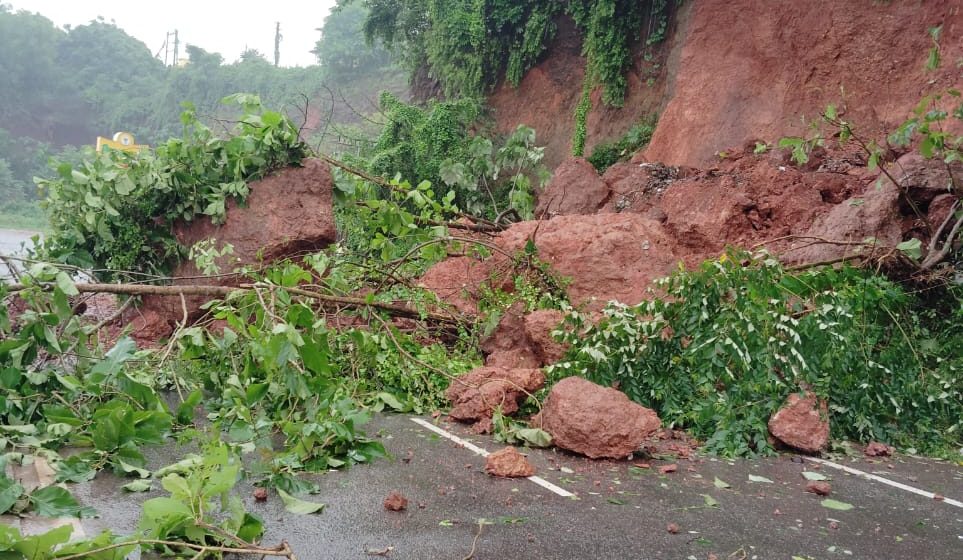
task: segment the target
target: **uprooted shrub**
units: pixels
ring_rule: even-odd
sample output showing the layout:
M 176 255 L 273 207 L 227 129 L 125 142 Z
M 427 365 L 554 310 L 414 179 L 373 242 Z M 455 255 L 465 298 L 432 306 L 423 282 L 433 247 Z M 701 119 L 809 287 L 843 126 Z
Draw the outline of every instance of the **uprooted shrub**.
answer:
M 937 299 L 938 307 L 924 307 L 918 297 L 894 282 L 864 270 L 849 267 L 812 269 L 791 274 L 770 256 L 730 252 L 691 271 L 681 271 L 656 283 L 663 296 L 634 306 L 611 304 L 597 325 L 588 325 L 582 315 L 572 311 L 568 320 L 577 330 L 564 335 L 573 346 L 565 360 L 549 369 L 551 378 L 580 375 L 606 385 L 616 383 L 633 400 L 656 409 L 666 424 L 690 429 L 695 436 L 706 439 L 706 450 L 728 456 L 743 456 L 772 452 L 767 436 L 767 421 L 789 394 L 808 387 L 828 401 L 833 436 L 863 441 L 878 440 L 936 455 L 958 453 L 963 425 L 963 300 L 960 287 L 950 288 Z

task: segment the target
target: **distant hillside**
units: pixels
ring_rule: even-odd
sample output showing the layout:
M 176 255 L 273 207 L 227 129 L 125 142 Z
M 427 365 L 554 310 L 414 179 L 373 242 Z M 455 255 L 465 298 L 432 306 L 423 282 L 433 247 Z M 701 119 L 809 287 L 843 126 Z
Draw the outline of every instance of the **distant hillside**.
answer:
M 0 3 L 0 101 L 0 227 L 39 227 L 43 223 L 32 178 L 49 174 L 48 157 L 55 156 L 77 159 L 79 146 L 93 145 L 96 136 L 108 136 L 119 130 L 131 131 L 139 143 L 155 144 L 182 134 L 179 116 L 184 102 L 192 103 L 205 117 L 230 119 L 218 103 L 224 96 L 238 92 L 258 93 L 267 106 L 283 109 L 298 123 L 304 123 L 304 134 L 314 143 L 336 148 L 347 138 L 375 136 L 378 131 L 365 126 L 365 115 L 376 110 L 372 103 L 384 89 L 407 98 L 407 79 L 383 48 L 367 46 L 360 28 L 367 14 L 361 6 L 347 6 L 318 23 L 320 32 L 315 52 L 320 64 L 305 68 L 277 68 L 256 51 L 241 52 L 240 61 L 226 65 L 222 56 L 187 44 L 188 65 L 168 67 L 153 57 L 148 47 L 113 24 L 100 19 L 81 26 L 60 29 L 44 16 L 26 11 L 14 12 Z

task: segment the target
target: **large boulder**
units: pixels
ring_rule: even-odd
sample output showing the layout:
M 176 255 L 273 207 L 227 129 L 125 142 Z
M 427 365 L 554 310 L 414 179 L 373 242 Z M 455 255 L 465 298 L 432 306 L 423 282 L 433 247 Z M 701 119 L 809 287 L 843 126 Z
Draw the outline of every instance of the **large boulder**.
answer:
M 865 241 L 875 239 L 878 246 L 885 249 L 894 247 L 901 242 L 903 234 L 902 217 L 899 207 L 900 191 L 891 181 L 883 180 L 877 187 L 875 182 L 870 182 L 861 194 L 834 206 L 814 220 L 812 225 L 794 245 L 781 256 L 786 263 L 807 263 L 827 261 L 862 251 L 870 251 L 871 248 L 859 246 Z M 830 241 L 817 244 L 818 240 Z
M 246 265 L 277 260 L 302 252 L 323 249 L 336 240 L 336 229 L 333 210 L 333 179 L 328 165 L 319 159 L 305 159 L 300 167 L 285 168 L 250 184 L 250 193 L 243 206 L 232 200 L 228 202 L 224 224 L 216 225 L 206 218 L 175 225 L 174 232 L 180 243 L 188 247 L 200 241 L 213 238 L 217 240 L 219 246 L 228 242 L 234 246 L 233 254 L 222 258 L 218 263 L 229 272 L 236 261 Z
M 525 332 L 537 362 L 542 366 L 552 365 L 561 359 L 568 349 L 568 345 L 556 341 L 551 333 L 558 328 L 564 319 L 564 313 L 558 310 L 546 309 L 542 310 L 536 310 L 524 317 Z
M 548 185 L 538 195 L 535 215 L 542 218 L 548 218 L 558 215 L 581 214 L 594 214 L 604 205 L 609 196 L 609 189 L 592 164 L 583 158 L 573 157 L 562 162 L 556 170 Z
M 558 382 L 551 390 L 542 410 L 533 420 L 533 424 L 551 434 L 555 446 L 594 458 L 624 458 L 638 449 L 644 439 L 659 429 L 661 422 L 654 411 L 629 400 L 626 395 L 614 389 L 604 387 L 578 377 L 569 377 Z
M 184 261 L 173 270 L 173 276 L 180 279 L 173 283 L 180 285 L 211 285 L 232 286 L 240 283 L 240 277 L 231 273 L 239 266 L 254 267 L 305 252 L 323 249 L 337 240 L 333 208 L 333 180 L 328 164 L 316 159 L 305 159 L 300 167 L 284 168 L 250 184 L 250 193 L 243 206 L 232 200 L 227 201 L 225 223 L 216 225 L 207 217 L 175 224 L 173 230 L 178 242 L 187 247 L 208 239 L 214 239 L 219 249 L 227 244 L 233 245 L 233 252 L 216 260 L 222 275 L 215 279 L 207 278 L 192 262 Z M 186 310 L 189 320 L 195 320 L 201 313 L 201 306 L 210 298 L 198 296 L 182 298 L 166 296 L 144 296 L 142 314 L 151 314 L 151 331 L 139 335 L 135 325 L 134 338 L 169 336 L 174 324 L 181 321 Z M 164 323 L 168 325 L 165 330 L 157 327 Z
M 596 214 L 559 216 L 546 222 L 523 222 L 514 225 L 500 235 L 498 244 L 512 252 L 522 250 L 529 239 L 534 237 L 538 258 L 549 265 L 556 274 L 572 279 L 566 290 L 573 305 L 587 304 L 590 309 L 600 309 L 608 300 L 617 300 L 629 304 L 636 304 L 646 298 L 652 280 L 666 276 L 677 267 L 679 259 L 676 253 L 676 245 L 659 222 L 638 214 Z
M 736 152 L 717 166 L 682 180 L 675 180 L 665 191 L 658 205 L 666 215 L 665 226 L 670 235 L 689 252 L 719 253 L 728 245 L 750 247 L 756 243 L 801 233 L 811 225 L 818 214 L 832 206 L 824 201 L 835 193 L 845 193 L 856 188 L 859 179 L 840 174 L 805 172 L 783 163 L 773 155 L 758 155 Z
M 830 434 L 830 428 L 827 403 L 819 399 L 810 391 L 801 396 L 795 393 L 790 395 L 784 405 L 772 415 L 768 423 L 768 428 L 771 435 L 789 447 L 808 453 L 817 453 L 825 449 L 828 443 Z
M 475 369 L 453 380 L 445 394 L 453 406 L 449 414 L 451 418 L 464 422 L 476 422 L 491 419 L 495 409 L 500 407 L 503 414 L 510 415 L 517 411 L 520 402 L 543 386 L 545 378 L 540 369 L 530 369 L 483 366 Z
M 564 354 L 568 347 L 552 339 L 551 333 L 561 322 L 564 316 L 559 310 L 537 310 L 526 315 L 524 301 L 518 301 L 505 310 L 494 330 L 480 341 L 480 348 L 485 356 L 485 365 L 490 366 L 499 366 L 511 368 L 531 368 L 545 366 L 557 362 Z
M 562 215 L 547 221 L 528 221 L 514 224 L 493 240 L 496 244 L 511 255 L 523 250 L 530 239 L 534 238 L 538 258 L 551 266 L 555 274 L 572 279 L 566 290 L 574 305 L 586 304 L 592 310 L 600 309 L 610 299 L 634 305 L 646 298 L 652 280 L 666 276 L 676 268 L 679 261 L 675 251 L 675 243 L 667 234 L 661 223 L 643 215 L 626 213 L 622 214 Z M 512 269 L 505 256 L 497 255 L 485 260 L 462 257 L 449 258 L 431 267 L 419 281 L 420 285 L 430 290 L 463 312 L 477 312 L 477 302 L 485 287 L 499 287 L 509 293 L 514 287 L 511 276 Z

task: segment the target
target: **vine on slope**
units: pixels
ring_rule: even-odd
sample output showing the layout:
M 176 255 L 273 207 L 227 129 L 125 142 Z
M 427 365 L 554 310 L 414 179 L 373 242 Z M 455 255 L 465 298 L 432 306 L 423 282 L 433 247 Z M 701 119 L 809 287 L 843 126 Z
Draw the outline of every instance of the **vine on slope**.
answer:
M 507 0 L 341 0 L 341 5 L 361 1 L 370 11 L 364 30 L 369 41 L 379 40 L 399 52 L 412 71 L 425 64 L 442 84 L 448 96 L 480 96 L 491 90 L 502 79 L 515 86 L 544 52 L 556 32 L 556 18 L 564 14 L 571 16 L 583 34 L 583 54 L 587 57 L 588 73 L 593 83 L 603 85 L 603 101 L 610 106 L 622 106 L 626 87 L 625 73 L 632 63 L 632 47 L 640 41 L 643 28 L 647 21 L 646 45 L 664 40 L 668 22 L 668 2 L 664 0 L 641 2 L 629 0 L 579 0 L 566 3 L 549 0 L 518 2 Z

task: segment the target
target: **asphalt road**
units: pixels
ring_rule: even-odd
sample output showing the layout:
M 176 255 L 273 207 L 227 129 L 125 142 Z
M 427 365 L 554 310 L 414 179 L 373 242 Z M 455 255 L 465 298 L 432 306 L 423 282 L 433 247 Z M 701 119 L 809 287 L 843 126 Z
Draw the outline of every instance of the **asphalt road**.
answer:
M 305 516 L 288 513 L 273 491 L 265 504 L 253 501 L 251 484 L 243 481 L 237 485 L 252 511 L 263 518 L 268 531 L 262 542 L 269 546 L 286 539 L 301 560 L 370 558 L 413 559 L 550 559 L 745 559 L 963 559 L 963 508 L 852 475 L 787 454 L 773 459 L 728 461 L 704 457 L 677 461 L 678 471 L 660 475 L 658 468 L 669 461 L 651 460 L 649 469 L 632 466 L 640 461 L 592 461 L 554 450 L 532 450 L 529 455 L 542 478 L 576 495 L 564 498 L 526 479 L 497 479 L 484 474 L 484 458 L 424 428 L 405 415 L 377 416 L 368 433 L 379 435 L 394 459 L 314 477 L 323 490 L 310 498 L 328 504 L 322 514 Z M 874 461 L 848 458 L 846 465 L 957 500 L 963 499 L 963 468 L 951 463 L 909 458 Z M 93 481 L 71 489 L 84 504 L 96 507 L 102 517 L 82 522 L 88 535 L 104 527 L 127 532 L 136 526 L 141 501 L 164 493 L 128 494 L 121 491 L 119 480 L 104 472 Z M 822 498 L 806 492 L 802 471 L 818 471 L 830 478 L 833 499 L 855 506 L 847 512 L 822 506 Z M 405 512 L 385 511 L 383 498 L 396 489 L 410 500 Z M 185 450 L 172 447 L 153 450 L 152 460 L 158 467 L 180 458 Z M 499 448 L 488 436 L 464 436 L 491 452 Z M 439 426 L 463 436 L 465 429 L 442 422 Z M 670 523 L 678 527 L 676 534 L 667 529 Z

